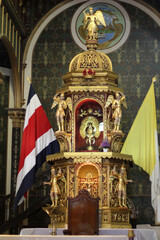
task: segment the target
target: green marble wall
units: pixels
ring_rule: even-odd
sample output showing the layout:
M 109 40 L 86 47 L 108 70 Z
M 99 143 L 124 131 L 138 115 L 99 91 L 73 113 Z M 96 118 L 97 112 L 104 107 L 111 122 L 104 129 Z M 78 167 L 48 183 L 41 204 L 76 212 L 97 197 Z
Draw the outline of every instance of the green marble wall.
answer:
M 159 27 L 150 17 L 140 10 L 128 4 L 122 4 L 130 16 L 131 24 L 131 31 L 128 39 L 123 46 L 114 52 L 107 55 L 111 58 L 113 65 L 113 70 L 119 75 L 119 87 L 124 89 L 127 100 L 128 109 L 123 109 L 122 129 L 126 136 L 150 86 L 152 77 L 159 72 L 160 48 L 160 31 Z M 73 40 L 71 35 L 70 28 L 72 17 L 77 7 L 72 7 L 59 15 L 47 26 L 39 38 L 35 47 L 33 57 L 33 74 L 32 78 L 34 87 L 40 99 L 54 130 L 57 130 L 55 116 L 55 110 L 50 110 L 52 103 L 52 97 L 54 96 L 56 89 L 62 85 L 62 77 L 68 70 L 69 64 L 73 57 L 82 51 Z M 147 173 L 137 166 L 134 166 L 129 173 L 129 178 L 133 179 L 134 183 L 128 185 L 128 195 L 136 205 L 137 213 L 136 223 L 152 223 L 154 215 L 150 200 L 150 181 Z M 157 110 L 158 133 L 160 138 L 160 82 L 156 82 L 155 87 Z
M 9 85 L 9 77 L 6 76 L 3 80 L 3 82 L 4 83 L 0 84 L 0 184 L 0 194 L 5 194 L 5 190 L 6 184 L 5 186 L 6 180 L 6 171 L 7 153 L 7 132 L 8 116 L 8 112 L 4 109 L 7 108 L 8 108 L 8 103 Z

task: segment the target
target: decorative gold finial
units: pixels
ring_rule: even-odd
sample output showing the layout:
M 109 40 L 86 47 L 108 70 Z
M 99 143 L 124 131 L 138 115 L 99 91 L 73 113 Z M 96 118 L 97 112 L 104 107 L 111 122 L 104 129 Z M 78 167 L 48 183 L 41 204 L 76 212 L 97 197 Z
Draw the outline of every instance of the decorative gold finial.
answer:
M 31 83 L 32 83 L 30 78 L 28 76 L 27 79 L 31 85 Z
M 158 74 L 156 74 L 152 79 L 152 81 L 153 83 L 157 81 L 158 77 Z

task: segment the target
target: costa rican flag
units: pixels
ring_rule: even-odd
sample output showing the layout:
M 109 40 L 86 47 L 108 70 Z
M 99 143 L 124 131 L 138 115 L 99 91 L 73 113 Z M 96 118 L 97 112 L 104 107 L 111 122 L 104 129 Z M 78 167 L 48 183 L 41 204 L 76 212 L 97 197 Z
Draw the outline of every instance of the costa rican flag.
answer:
M 29 190 L 34 183 L 36 171 L 42 166 L 46 159 L 46 155 L 48 155 L 60 152 L 59 142 L 57 141 L 50 123 L 40 102 L 39 99 L 32 86 L 30 83 L 30 87 L 26 112 L 24 126 L 22 142 L 20 158 L 19 165 L 17 180 L 16 190 L 15 203 L 15 207 L 21 203 L 22 203 L 27 194 L 27 190 Z

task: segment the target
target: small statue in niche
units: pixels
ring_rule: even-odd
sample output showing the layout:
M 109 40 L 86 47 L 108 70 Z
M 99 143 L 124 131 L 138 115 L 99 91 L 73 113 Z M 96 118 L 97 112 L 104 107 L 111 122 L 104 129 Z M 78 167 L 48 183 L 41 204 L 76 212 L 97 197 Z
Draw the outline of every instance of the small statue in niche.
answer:
M 99 127 L 99 122 L 97 118 L 93 116 L 88 116 L 84 118 L 81 123 L 79 131 L 80 132 L 80 136 L 84 139 L 85 139 L 86 145 L 90 145 L 85 147 L 87 147 L 87 150 L 93 150 L 94 148 L 93 149 L 93 144 L 95 144 L 96 140 L 96 138 L 98 138 L 100 134 Z
M 92 150 L 93 148 L 91 145 L 95 143 L 95 128 L 93 126 L 92 122 L 88 122 L 86 129 L 85 128 L 86 134 L 86 143 L 89 143 L 88 150 Z
M 111 104 L 112 106 L 113 111 L 114 109 L 112 117 L 114 120 L 114 126 L 113 131 L 118 132 L 120 131 L 121 132 L 119 129 L 120 128 L 120 124 L 122 116 L 121 104 L 122 104 L 127 108 L 125 95 L 123 93 L 117 92 L 115 94 L 115 100 L 113 95 L 109 95 L 105 106 L 106 107 L 108 108 Z
M 45 182 L 42 184 L 46 185 L 50 185 L 51 186 L 50 193 L 50 197 L 52 202 L 52 206 L 56 207 L 58 202 L 58 196 L 60 193 L 60 191 L 57 181 L 61 179 L 61 180 L 65 182 L 65 179 L 63 174 L 61 170 L 61 169 L 60 167 L 57 175 L 56 175 L 54 167 L 52 167 L 51 170 L 51 180 L 49 182 Z
M 64 93 L 57 93 L 53 98 L 53 103 L 51 109 L 53 109 L 58 103 L 58 107 L 56 112 L 56 116 L 58 128 L 58 131 L 64 131 L 64 122 L 65 114 L 65 110 L 67 107 L 68 106 L 71 112 L 72 110 L 72 104 L 70 96 L 69 98 L 68 96 L 66 100 L 65 101 Z
M 119 174 L 116 170 L 116 165 L 111 172 L 110 177 L 111 180 L 117 179 L 118 181 L 118 182 L 115 188 L 115 192 L 118 192 L 118 199 L 119 207 L 127 207 L 126 202 L 126 187 L 127 183 L 129 183 L 133 182 L 132 180 L 128 180 L 127 177 L 126 168 L 123 164 L 120 169 L 120 170 Z M 113 187 L 112 190 L 113 192 Z
M 103 13 L 99 10 L 94 13 L 92 7 L 90 7 L 88 12 L 83 11 L 84 15 L 84 21 L 83 19 L 84 23 L 83 27 L 86 31 L 87 29 L 86 39 L 89 40 L 96 40 L 98 37 L 98 26 L 102 25 L 106 27 L 105 19 L 104 18 Z

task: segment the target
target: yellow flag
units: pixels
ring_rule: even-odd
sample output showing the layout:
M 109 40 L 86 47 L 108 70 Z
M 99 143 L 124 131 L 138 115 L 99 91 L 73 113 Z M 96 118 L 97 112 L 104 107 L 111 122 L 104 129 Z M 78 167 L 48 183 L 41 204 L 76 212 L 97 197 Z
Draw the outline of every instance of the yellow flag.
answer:
M 134 163 L 138 165 L 144 169 L 150 176 L 151 184 L 152 182 L 151 189 L 152 205 L 156 212 L 158 210 L 158 206 L 160 206 L 160 201 L 158 204 L 157 201 L 160 189 L 159 164 L 158 140 L 157 133 L 156 110 L 154 89 L 154 85 L 152 81 L 151 86 L 139 110 L 135 119 L 122 148 L 121 153 L 128 154 L 133 156 Z M 157 217 L 158 223 L 160 220 L 160 212 Z

